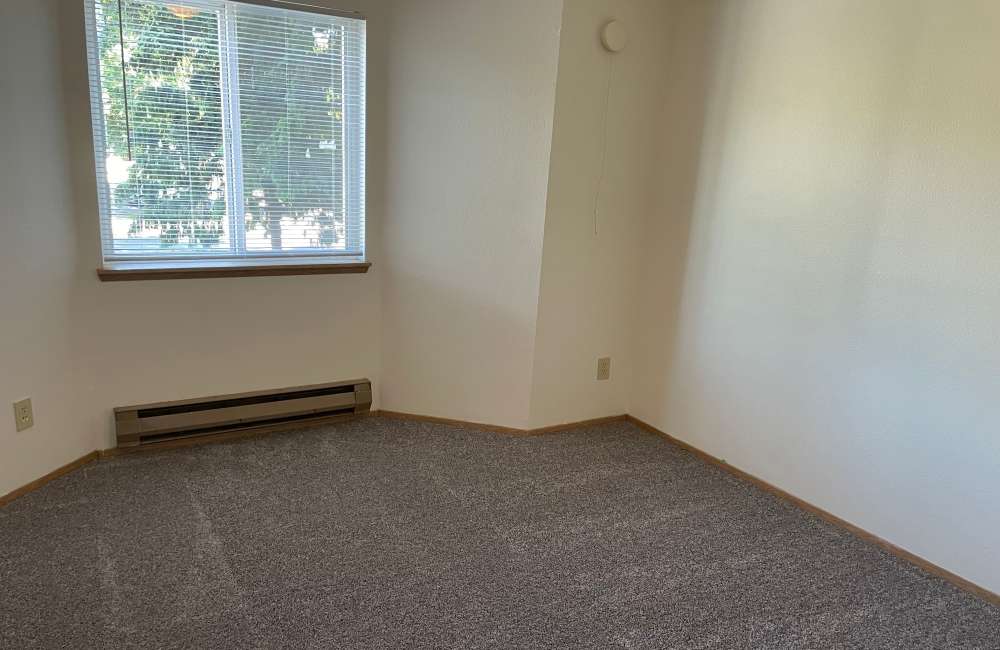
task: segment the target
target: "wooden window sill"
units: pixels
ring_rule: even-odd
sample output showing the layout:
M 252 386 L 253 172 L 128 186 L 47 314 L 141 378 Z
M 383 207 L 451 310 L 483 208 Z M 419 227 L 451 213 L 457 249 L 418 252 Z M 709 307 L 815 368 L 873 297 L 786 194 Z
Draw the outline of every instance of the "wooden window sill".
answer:
M 125 268 L 97 268 L 98 277 L 102 281 L 132 281 L 181 279 L 275 276 L 337 274 L 366 274 L 371 266 L 371 262 L 354 262 L 350 263 L 292 264 L 275 264 L 261 265 L 201 267 Z

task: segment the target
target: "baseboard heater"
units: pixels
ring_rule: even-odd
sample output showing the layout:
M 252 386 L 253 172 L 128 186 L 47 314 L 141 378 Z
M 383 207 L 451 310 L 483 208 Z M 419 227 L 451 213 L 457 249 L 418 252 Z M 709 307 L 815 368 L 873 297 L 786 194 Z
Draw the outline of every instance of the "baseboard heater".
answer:
M 176 401 L 114 408 L 118 447 L 133 447 L 192 437 L 213 435 L 248 430 L 292 428 L 298 426 L 323 423 L 357 415 L 369 411 L 371 404 L 371 382 L 366 379 L 356 380 Z

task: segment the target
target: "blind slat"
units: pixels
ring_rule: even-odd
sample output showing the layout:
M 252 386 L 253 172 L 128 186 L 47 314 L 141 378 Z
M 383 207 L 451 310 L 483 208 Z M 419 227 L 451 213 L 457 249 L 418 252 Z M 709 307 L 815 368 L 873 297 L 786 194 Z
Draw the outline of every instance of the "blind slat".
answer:
M 100 202 L 102 243 L 105 261 L 156 259 L 324 255 L 364 257 L 365 23 L 359 19 L 221 0 L 85 0 L 96 164 Z

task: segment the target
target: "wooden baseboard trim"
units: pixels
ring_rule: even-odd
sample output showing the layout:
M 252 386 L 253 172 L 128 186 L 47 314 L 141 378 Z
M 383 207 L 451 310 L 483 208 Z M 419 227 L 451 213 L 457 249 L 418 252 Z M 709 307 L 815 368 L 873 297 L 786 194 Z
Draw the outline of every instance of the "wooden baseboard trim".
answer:
M 1000 608 L 1000 595 L 974 583 L 798 497 L 670 435 L 631 415 L 617 415 L 533 429 L 523 429 L 392 411 L 376 410 L 359 417 L 377 416 L 410 421 L 429 422 L 519 436 L 542 435 L 584 427 L 623 421 L 628 421 L 715 466 L 760 488 L 792 503 L 801 509 L 850 532 L 858 537 L 878 546 L 930 574 L 945 580 L 957 587 Z M 96 460 L 132 452 L 119 449 L 93 451 L 35 480 L 0 497 L 0 508 L 52 481 Z M 261 435 L 277 429 L 245 431 L 167 442 L 134 449 L 148 451 L 228 441 Z
M 544 435 L 554 433 L 558 433 L 579 428 L 609 424 L 616 422 L 622 422 L 627 420 L 628 416 L 624 414 L 619 415 L 602 417 L 579 421 L 531 429 L 527 431 L 527 435 Z
M 372 412 L 372 416 L 379 416 L 394 419 L 442 424 L 459 427 L 509 435 L 524 436 L 544 435 L 561 432 L 582 427 L 598 425 L 627 420 L 628 415 L 617 415 L 567 423 L 531 429 L 508 427 L 477 422 L 399 412 L 395 411 L 378 410 Z
M 38 489 L 48 483 L 81 467 L 99 458 L 100 454 L 95 450 L 35 480 L 0 497 L 0 507 L 4 506 L 16 499 Z
M 610 416 L 532 429 L 523 429 L 459 420 L 391 411 L 376 410 L 370 412 L 344 416 L 337 416 L 321 421 L 276 425 L 199 437 L 173 440 L 143 446 L 95 450 L 5 495 L 0 497 L 0 508 L 12 501 L 41 487 L 55 479 L 71 472 L 95 460 L 139 453 L 146 453 L 202 445 L 227 442 L 260 436 L 279 431 L 311 425 L 320 425 L 362 417 L 379 416 L 403 420 L 429 422 L 511 435 L 526 436 L 551 434 L 587 426 L 592 426 L 626 420 L 630 417 L 626 415 Z
M 401 420 L 441 424 L 459 427 L 476 429 L 484 431 L 514 435 L 524 435 L 527 430 L 496 425 L 433 416 L 429 416 L 388 410 L 379 410 L 371 412 L 373 416 Z
M 260 426 L 236 431 L 189 438 L 182 438 L 141 446 L 103 449 L 93 451 L 5 495 L 0 497 L 0 508 L 17 498 L 36 490 L 55 479 L 71 472 L 93 461 L 133 454 L 163 451 L 185 447 L 229 442 L 266 435 L 272 433 L 311 426 L 320 426 L 368 416 L 372 413 L 365 412 L 356 414 L 340 415 L 312 420 Z
M 672 436 L 629 414 L 626 419 L 640 428 L 664 439 L 670 443 L 693 454 L 701 459 L 722 469 L 731 474 L 796 505 L 797 507 L 849 532 L 862 539 L 878 546 L 930 574 L 945 580 L 958 588 L 974 595 L 996 606 L 1000 606 L 1000 595 L 976 584 L 839 517 L 759 478 L 735 467 L 722 460 Z

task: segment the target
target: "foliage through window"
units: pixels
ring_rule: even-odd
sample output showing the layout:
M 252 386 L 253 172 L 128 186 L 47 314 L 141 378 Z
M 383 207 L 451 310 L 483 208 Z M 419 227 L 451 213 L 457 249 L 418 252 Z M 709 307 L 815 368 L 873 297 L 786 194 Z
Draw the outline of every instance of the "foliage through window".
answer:
M 104 262 L 201 263 L 324 257 L 353 261 L 364 258 L 365 23 L 362 19 L 226 0 L 86 0 L 92 108 Z

